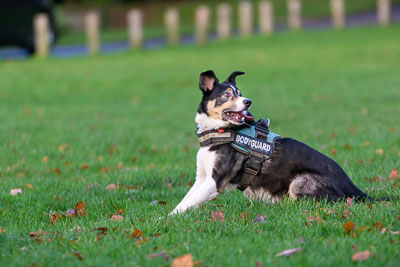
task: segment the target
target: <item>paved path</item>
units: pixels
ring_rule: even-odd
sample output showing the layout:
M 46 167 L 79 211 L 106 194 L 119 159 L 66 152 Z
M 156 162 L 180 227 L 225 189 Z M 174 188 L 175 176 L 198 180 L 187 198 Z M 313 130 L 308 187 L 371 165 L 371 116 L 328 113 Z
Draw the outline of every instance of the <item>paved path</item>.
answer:
M 55 58 L 82 56 L 87 55 L 87 49 L 85 45 L 56 45 L 51 50 L 51 56 Z M 351 27 L 363 25 L 373 25 L 377 23 L 376 13 L 375 9 L 370 11 L 368 11 L 350 15 L 346 17 L 346 27 Z M 0 60 L 15 59 L 23 59 L 28 57 L 27 53 L 24 49 L 12 48 L 0 48 Z M 314 29 L 327 28 L 331 27 L 331 23 L 330 18 L 323 18 L 319 19 L 307 19 L 303 20 L 303 29 Z M 129 49 L 129 45 L 127 41 L 121 42 L 105 43 L 101 45 L 101 53 L 109 53 L 127 50 Z M 146 49 L 154 49 L 162 47 L 166 45 L 166 41 L 165 38 L 155 38 L 151 39 L 145 40 L 143 46 Z M 392 23 L 400 23 L 400 5 L 392 6 L 391 19 Z M 193 36 L 182 36 L 180 42 L 182 44 L 191 44 L 195 42 Z M 287 31 L 287 24 L 279 24 L 275 26 L 277 32 Z M 211 40 L 216 39 L 216 34 L 214 33 L 209 35 Z M 238 36 L 238 33 L 233 34 Z

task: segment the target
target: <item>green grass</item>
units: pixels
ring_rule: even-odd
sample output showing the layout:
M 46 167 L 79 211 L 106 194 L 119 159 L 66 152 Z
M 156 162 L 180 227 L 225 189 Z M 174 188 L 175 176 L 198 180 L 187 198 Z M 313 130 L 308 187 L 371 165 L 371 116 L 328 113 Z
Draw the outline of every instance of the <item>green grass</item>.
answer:
M 220 1 L 200 0 L 194 1 L 180 1 L 176 2 L 166 1 L 154 2 L 138 4 L 134 7 L 140 8 L 144 13 L 144 39 L 164 37 L 166 34 L 164 26 L 164 13 L 167 8 L 174 6 L 179 9 L 181 26 L 180 31 L 181 35 L 186 35 L 193 34 L 194 30 L 194 17 L 195 9 L 200 5 L 205 5 L 211 8 L 211 20 L 210 31 L 216 31 L 216 10 L 218 5 L 222 3 L 227 3 L 232 6 L 233 18 L 232 16 L 234 30 L 238 28 L 238 5 L 239 1 L 235 0 Z M 101 41 L 105 42 L 124 41 L 128 40 L 127 29 L 114 29 L 106 26 L 111 23 L 109 17 L 112 9 L 128 9 L 133 6 L 123 6 L 110 5 L 100 8 L 103 13 L 102 19 L 104 27 L 101 33 Z M 330 0 L 302 0 L 302 17 L 308 19 L 313 18 L 330 17 Z M 369 10 L 374 10 L 376 7 L 376 0 L 349 0 L 345 2 L 345 9 L 347 15 Z M 85 34 L 81 32 L 70 33 L 72 32 L 61 32 L 58 44 L 85 44 Z M 274 8 L 274 18 L 276 23 L 285 23 L 287 19 L 287 5 L 286 0 L 272 0 Z M 254 25 L 258 25 L 258 0 L 253 1 Z M 62 21 L 62 12 L 57 12 L 57 18 L 59 18 L 59 24 L 66 26 Z M 391 0 L 392 4 L 400 4 L 400 0 Z M 120 16 L 124 15 L 121 12 Z
M 0 266 L 54 266 L 160 266 L 169 265 L 173 258 L 189 252 L 205 266 L 251 266 L 258 262 L 280 266 L 352 266 L 351 256 L 356 251 L 369 250 L 373 255 L 361 265 L 376 266 L 396 266 L 400 260 L 400 236 L 376 230 L 374 225 L 379 222 L 390 231 L 400 231 L 400 202 L 356 203 L 349 209 L 344 203 L 330 204 L 304 200 L 295 202 L 288 200 L 276 205 L 248 201 L 237 191 L 222 194 L 218 199 L 179 216 L 158 220 L 160 216 L 168 214 L 183 197 L 195 175 L 195 157 L 198 145 L 194 132 L 194 117 L 201 93 L 197 87 L 199 72 L 212 68 L 222 81 L 232 70 L 242 70 L 248 73 L 238 78 L 238 86 L 253 102 L 252 114 L 256 117 L 270 117 L 272 131 L 301 140 L 333 158 L 344 168 L 356 185 L 374 197 L 400 194 L 397 182 L 388 181 L 390 170 L 400 167 L 400 74 L 400 36 L 399 25 L 386 28 L 364 28 L 339 31 L 319 31 L 279 34 L 268 37 L 259 36 L 213 43 L 203 47 L 186 46 L 175 48 L 66 59 L 7 61 L 0 64 Z M 85 202 L 87 215 L 74 218 L 63 217 L 51 225 L 48 213 L 64 213 L 80 201 Z M 138 244 L 136 239 L 126 237 L 136 228 L 140 229 L 148 242 Z M 301 251 L 289 257 L 274 257 L 279 251 L 299 246 Z M 40 230 L 47 232 L 39 245 L 27 234 Z M 210 213 L 219 210 L 225 215 L 225 221 L 210 221 Z M 359 230 L 344 234 L 343 223 L 353 221 Z M 95 242 L 97 227 L 108 227 L 108 233 Z M 115 223 L 109 218 L 119 210 L 123 210 L 123 220 Z M 253 223 L 256 214 L 266 214 L 265 223 Z M 122 185 L 117 191 L 107 191 L 106 186 L 113 183 Z M 23 193 L 12 197 L 9 190 L 22 187 Z M 370 182 L 365 179 L 381 175 L 384 182 Z M 164 251 L 171 258 L 146 256 Z M 323 218 L 324 222 L 310 223 L 308 216 Z M 240 214 L 248 212 L 247 220 L 242 220 Z M 347 209 L 351 212 L 345 219 L 342 214 Z M 151 205 L 154 200 L 167 203 Z

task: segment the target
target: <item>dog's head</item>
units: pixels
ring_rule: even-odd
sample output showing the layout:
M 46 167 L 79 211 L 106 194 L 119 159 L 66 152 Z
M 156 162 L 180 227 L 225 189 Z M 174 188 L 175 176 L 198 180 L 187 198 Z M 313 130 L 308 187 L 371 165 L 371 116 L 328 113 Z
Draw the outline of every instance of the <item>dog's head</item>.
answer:
M 241 125 L 247 122 L 252 122 L 254 119 L 248 111 L 252 102 L 250 99 L 243 97 L 241 91 L 236 86 L 236 76 L 244 74 L 244 72 L 236 71 L 231 74 L 223 83 L 219 83 L 219 81 L 212 70 L 209 70 L 200 74 L 199 87 L 203 94 L 203 96 L 198 111 L 196 121 L 200 124 L 200 120 L 204 123 L 213 124 L 211 125 L 202 125 L 207 128 L 213 128 L 226 127 L 230 125 Z

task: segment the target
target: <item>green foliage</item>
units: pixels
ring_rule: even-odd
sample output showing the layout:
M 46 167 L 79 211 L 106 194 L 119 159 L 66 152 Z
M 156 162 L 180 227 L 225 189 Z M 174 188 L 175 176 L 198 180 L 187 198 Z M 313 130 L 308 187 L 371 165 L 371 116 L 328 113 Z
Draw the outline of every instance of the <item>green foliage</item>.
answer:
M 0 237 L 0 266 L 38 265 L 95 266 L 167 266 L 172 259 L 188 252 L 207 266 L 251 266 L 258 262 L 280 266 L 348 266 L 354 252 L 368 250 L 373 254 L 364 264 L 373 266 L 395 266 L 399 260 L 400 235 L 380 230 L 400 231 L 400 202 L 396 200 L 390 203 L 353 203 L 351 208 L 344 203 L 331 204 L 305 200 L 295 202 L 288 200 L 276 205 L 248 201 L 237 191 L 222 194 L 218 199 L 179 216 L 164 218 L 184 196 L 195 176 L 195 155 L 198 148 L 193 120 L 201 94 L 197 86 L 199 72 L 212 68 L 221 80 L 234 70 L 244 70 L 247 74 L 238 78 L 238 86 L 246 96 L 253 100 L 252 114 L 256 117 L 270 117 L 272 131 L 303 141 L 331 157 L 343 166 L 356 185 L 374 197 L 400 194 L 396 181 L 387 180 L 391 169 L 400 168 L 399 90 L 400 86 L 400 38 L 398 25 L 387 28 L 369 28 L 277 34 L 269 37 L 259 36 L 213 43 L 203 47 L 186 46 L 175 48 L 76 58 L 0 62 Z M 87 215 L 70 218 L 63 216 L 51 224 L 48 213 L 63 214 L 80 201 L 85 202 Z M 299 246 L 300 251 L 288 257 L 274 257 L 278 252 Z M 225 221 L 210 221 L 210 213 L 219 210 L 224 214 Z M 139 228 L 147 242 L 127 237 Z M 356 225 L 350 233 L 345 233 L 343 226 L 349 220 Z M 121 210 L 123 221 L 112 221 L 109 216 Z M 256 214 L 265 215 L 265 222 L 253 223 Z M 22 194 L 13 196 L 8 193 L 14 188 L 22 188 Z M 108 184 L 119 184 L 118 190 L 105 190 Z M 40 230 L 48 233 L 32 237 L 27 234 Z M 107 235 L 98 233 L 98 227 L 107 227 Z

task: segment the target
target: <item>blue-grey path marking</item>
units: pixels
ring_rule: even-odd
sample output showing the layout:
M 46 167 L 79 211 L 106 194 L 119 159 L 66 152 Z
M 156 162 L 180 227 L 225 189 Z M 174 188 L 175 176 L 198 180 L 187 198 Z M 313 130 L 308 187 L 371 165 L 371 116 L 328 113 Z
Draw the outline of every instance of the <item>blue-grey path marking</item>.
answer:
M 57 58 L 81 56 L 87 55 L 87 46 L 83 44 L 81 45 L 56 45 L 51 50 L 51 57 Z M 346 16 L 346 27 L 365 25 L 373 25 L 377 24 L 377 20 L 376 9 L 349 15 Z M 15 59 L 24 59 L 29 57 L 29 56 L 26 50 L 17 48 L 0 48 L 0 60 Z M 313 29 L 328 28 L 332 26 L 330 18 L 306 19 L 303 20 L 303 29 Z M 120 41 L 122 42 L 103 43 L 100 48 L 101 53 L 110 53 L 128 50 L 129 49 L 129 45 L 127 41 Z M 143 44 L 143 49 L 154 49 L 166 46 L 166 42 L 165 38 L 154 38 L 145 40 Z M 400 5 L 393 5 L 391 11 L 391 23 L 396 23 L 400 22 Z M 182 36 L 180 40 L 180 44 L 190 44 L 194 43 L 194 36 Z M 277 24 L 275 30 L 278 32 L 287 31 L 287 24 Z M 217 37 L 215 33 L 211 33 L 209 37 L 210 40 L 215 40 Z M 234 36 L 238 36 L 238 32 L 234 32 Z M 258 33 L 256 29 L 254 33 Z

